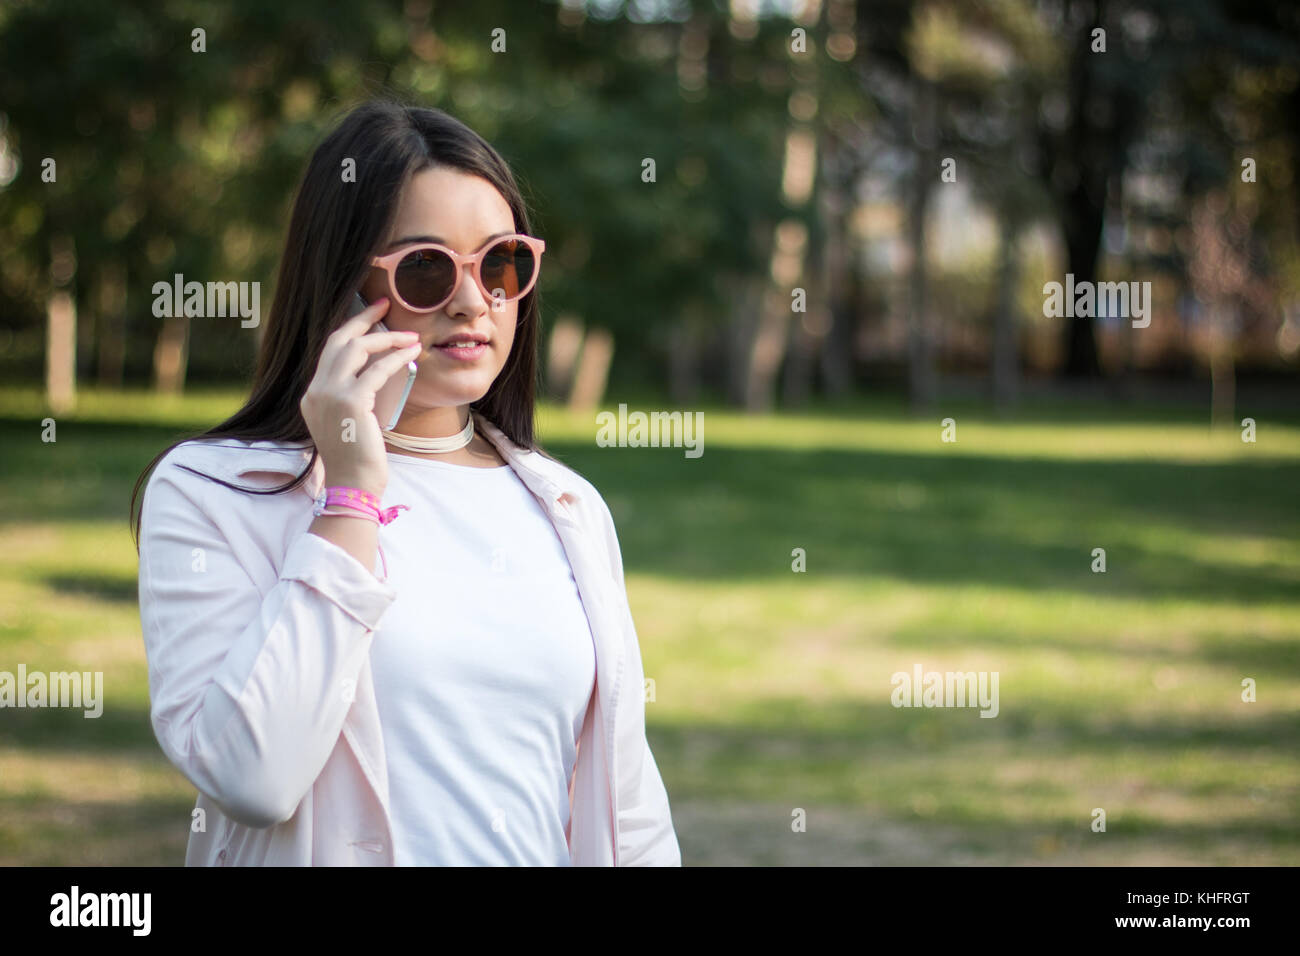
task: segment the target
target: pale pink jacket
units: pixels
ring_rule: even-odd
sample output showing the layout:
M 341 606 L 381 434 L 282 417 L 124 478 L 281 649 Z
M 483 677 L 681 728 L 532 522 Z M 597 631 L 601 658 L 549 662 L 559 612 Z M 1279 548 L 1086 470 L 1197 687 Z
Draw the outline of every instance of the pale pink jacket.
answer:
M 185 442 L 166 455 L 148 482 L 143 508 L 138 596 L 149 669 L 152 725 L 163 752 L 199 791 L 186 865 L 393 865 L 385 755 L 369 660 L 371 642 L 383 639 L 381 621 L 397 591 L 341 548 L 307 530 L 324 473 L 320 462 L 299 489 L 278 495 L 249 495 L 222 486 L 178 467 L 184 465 L 246 487 L 270 488 L 301 472 L 311 455 L 302 445 L 226 440 Z M 642 660 L 625 590 L 620 550 L 609 510 L 597 490 L 573 470 L 538 453 L 522 450 L 477 413 L 474 421 L 538 500 L 552 521 L 568 556 L 594 636 L 597 680 L 581 732 L 570 790 L 569 851 L 573 865 L 680 865 L 681 859 L 664 784 L 645 737 Z

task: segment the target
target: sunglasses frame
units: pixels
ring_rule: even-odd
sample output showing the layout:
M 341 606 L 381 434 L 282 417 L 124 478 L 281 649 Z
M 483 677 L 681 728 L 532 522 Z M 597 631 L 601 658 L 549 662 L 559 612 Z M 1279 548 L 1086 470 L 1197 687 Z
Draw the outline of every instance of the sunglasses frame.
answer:
M 424 242 L 407 245 L 384 256 L 376 256 L 371 259 L 371 265 L 385 271 L 390 296 L 407 310 L 414 313 L 426 313 L 436 311 L 454 298 L 464 276 L 464 264 L 471 264 L 473 277 L 483 295 L 491 302 L 511 302 L 520 300 L 534 288 L 540 275 L 542 254 L 547 246 L 544 240 L 523 234 L 512 234 L 491 239 L 474 254 L 462 255 L 441 244 Z M 444 300 L 430 307 L 416 307 L 409 303 L 399 294 L 396 284 L 396 270 L 401 261 L 413 252 L 426 249 L 435 249 L 449 256 L 455 265 L 455 280 L 451 290 Z M 532 252 L 536 261 L 536 267 L 526 287 L 514 298 L 500 299 L 486 288 L 481 276 L 480 267 L 490 250 L 499 244 L 513 239 L 522 241 Z

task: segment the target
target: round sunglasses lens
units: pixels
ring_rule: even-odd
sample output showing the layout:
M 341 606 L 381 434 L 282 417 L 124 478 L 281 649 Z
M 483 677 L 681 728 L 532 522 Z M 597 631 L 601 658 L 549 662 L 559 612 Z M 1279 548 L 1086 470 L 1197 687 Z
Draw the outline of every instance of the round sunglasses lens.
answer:
M 431 249 L 415 250 L 401 259 L 395 271 L 395 284 L 398 295 L 413 308 L 431 308 L 449 297 L 455 281 L 455 265 L 445 253 Z
M 491 295 L 500 297 L 506 301 L 517 299 L 528 289 L 537 269 L 537 262 L 532 249 L 525 243 L 517 239 L 505 239 L 491 248 L 481 264 L 481 277 L 484 286 Z

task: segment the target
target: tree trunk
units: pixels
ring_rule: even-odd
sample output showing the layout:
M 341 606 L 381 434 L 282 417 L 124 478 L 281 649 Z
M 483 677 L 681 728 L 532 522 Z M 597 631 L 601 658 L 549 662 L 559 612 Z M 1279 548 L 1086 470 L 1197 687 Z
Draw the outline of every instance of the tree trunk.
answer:
M 1070 65 L 1070 123 L 1056 169 L 1050 182 L 1054 184 L 1067 248 L 1068 269 L 1074 276 L 1075 283 L 1095 281 L 1111 160 L 1103 151 L 1100 141 L 1108 131 L 1096 128 L 1091 111 L 1095 92 L 1094 73 L 1099 63 L 1089 44 L 1092 29 L 1105 26 L 1105 3 L 1101 0 L 1088 4 L 1085 30 L 1075 33 Z M 1068 319 L 1064 331 L 1064 362 L 1061 373 L 1067 378 L 1096 378 L 1100 373 L 1093 318 L 1076 316 Z M 1120 146 L 1107 143 L 1110 153 Z
M 855 273 L 847 266 L 849 257 L 845 218 L 848 210 L 842 194 L 837 192 L 832 199 L 827 219 L 826 242 L 824 247 L 825 281 L 828 327 L 820 342 L 819 365 L 826 395 L 834 397 L 844 397 L 852 389 L 852 365 L 854 322 L 857 315 L 854 277 Z
M 75 301 L 66 289 L 57 289 L 51 295 L 47 303 L 46 392 L 50 409 L 57 414 L 71 411 L 75 407 L 76 367 L 76 312 Z
M 56 414 L 74 409 L 76 398 L 77 312 L 73 281 L 77 268 L 76 243 L 70 235 L 58 231 L 50 240 L 50 276 L 53 288 L 47 302 L 46 393 L 49 406 Z
M 766 283 L 762 276 L 732 277 L 728 282 L 733 292 L 729 297 L 732 307 L 726 323 L 726 391 L 729 403 L 738 407 L 743 407 L 746 399 L 749 349 L 754 337 L 763 289 Z
M 804 288 L 805 308 L 815 308 L 814 292 L 808 288 L 806 265 L 808 230 L 803 221 L 791 217 L 779 222 L 774 231 L 770 264 L 758 329 L 750 352 L 744 406 L 752 412 L 770 409 L 773 402 L 775 381 L 787 349 L 792 312 L 792 294 L 795 288 Z M 814 133 L 807 127 L 793 127 L 787 132 L 783 181 L 783 198 L 791 208 L 806 206 L 813 189 L 817 159 L 817 145 Z
M 804 326 L 801 315 L 793 324 L 792 341 L 782 384 L 783 404 L 788 407 L 800 407 L 806 405 L 812 391 L 812 382 L 819 346 L 822 336 L 810 333 Z M 821 321 L 820 317 L 812 320 Z
M 96 323 L 97 383 L 105 387 L 121 387 L 123 380 L 123 370 L 126 347 L 126 331 L 125 310 L 127 298 L 125 272 L 120 262 L 115 260 L 106 263 L 100 273 L 97 301 L 98 314 Z
M 790 314 L 790 304 L 783 300 L 780 290 L 766 288 L 757 330 L 750 350 L 745 392 L 745 408 L 753 413 L 770 410 L 773 404 L 775 376 L 785 355 Z
M 699 342 L 694 324 L 690 315 L 682 315 L 669 326 L 668 385 L 671 402 L 678 405 L 687 405 L 697 400 L 700 390 Z
M 808 250 L 808 228 L 805 222 L 791 217 L 777 224 L 774 234 L 768 287 L 763 298 L 759 327 L 750 353 L 744 404 L 749 411 L 767 410 L 773 403 L 776 379 L 786 355 L 792 314 L 792 293 L 797 286 L 804 289 L 804 307 L 809 310 L 823 307 L 816 290 L 809 289 L 805 262 Z M 786 130 L 781 196 L 790 210 L 806 209 L 817 188 L 821 128 L 817 120 L 819 96 L 819 60 L 814 57 L 810 69 L 792 69 L 795 89 L 789 110 L 791 121 Z M 797 20 L 816 41 L 822 36 L 821 21 L 826 14 L 824 5 L 812 4 L 803 6 Z M 732 35 L 742 36 L 733 26 Z M 757 35 L 756 27 L 749 35 Z M 807 362 L 810 371 L 811 355 Z
M 612 334 L 604 328 L 592 328 L 587 331 L 568 403 L 569 409 L 577 411 L 587 411 L 595 408 L 603 398 L 606 389 L 614 345 Z
M 1082 281 L 1095 282 L 1103 222 L 1104 196 L 1101 201 L 1094 201 L 1089 195 L 1088 182 L 1081 176 L 1078 184 L 1065 199 L 1067 206 L 1064 220 L 1069 272 L 1073 274 L 1076 288 Z M 1075 315 L 1068 319 L 1064 332 L 1064 348 L 1065 360 L 1062 372 L 1066 378 L 1097 378 L 1101 373 L 1095 337 L 1093 318 Z
M 583 340 L 583 327 L 577 316 L 567 313 L 560 315 L 554 323 L 548 343 L 546 377 L 547 394 L 552 400 L 561 401 L 570 393 Z
M 936 117 L 937 95 L 932 83 L 918 76 L 914 81 L 917 88 L 916 138 L 918 145 L 916 153 L 916 166 L 910 183 L 907 230 L 911 258 L 908 276 L 909 378 L 910 398 L 913 411 L 923 411 L 932 408 L 936 399 L 937 383 L 934 362 L 933 331 L 929 311 L 925 240 L 925 215 L 931 188 L 936 175 L 937 141 Z
M 1000 259 L 998 277 L 998 290 L 994 317 L 992 371 L 994 400 L 997 407 L 1004 410 L 1014 405 L 1018 399 L 1019 387 L 1017 336 L 1018 322 L 1015 300 L 1015 291 L 1019 274 L 1017 248 L 1019 225 L 1008 220 L 1001 224 Z
M 785 403 L 790 406 L 804 406 L 812 394 L 818 356 L 831 325 L 830 290 L 826 260 L 827 249 L 824 243 L 810 255 L 806 275 L 806 312 L 793 316 L 790 355 L 786 363 L 782 391 Z
M 1209 308 L 1211 323 L 1210 367 L 1211 375 L 1211 427 L 1215 429 L 1231 427 L 1235 419 L 1235 373 L 1229 324 L 1231 318 L 1227 304 L 1223 302 L 1212 302 Z
M 178 395 L 182 393 L 185 381 L 190 317 L 183 315 L 165 318 L 158 338 L 153 357 L 155 390 L 163 394 Z

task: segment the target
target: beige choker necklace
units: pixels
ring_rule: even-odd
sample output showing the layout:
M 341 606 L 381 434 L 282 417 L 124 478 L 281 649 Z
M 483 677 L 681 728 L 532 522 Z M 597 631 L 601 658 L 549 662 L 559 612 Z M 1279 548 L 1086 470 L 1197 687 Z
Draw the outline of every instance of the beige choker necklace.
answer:
M 427 437 L 402 434 L 391 430 L 381 430 L 385 441 L 396 447 L 410 452 L 442 454 L 458 450 L 467 446 L 472 440 L 474 433 L 473 413 L 471 412 L 464 428 L 456 435 L 444 437 Z

